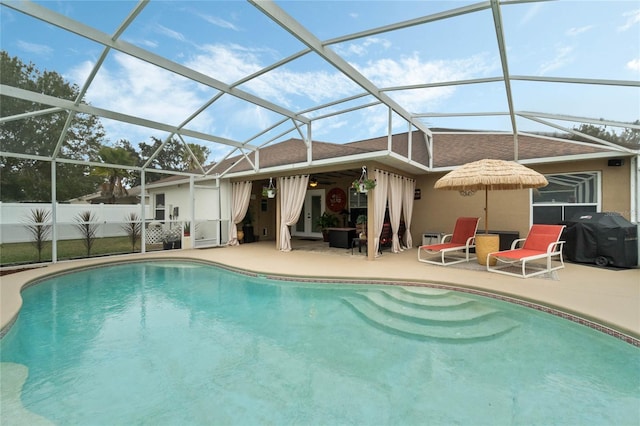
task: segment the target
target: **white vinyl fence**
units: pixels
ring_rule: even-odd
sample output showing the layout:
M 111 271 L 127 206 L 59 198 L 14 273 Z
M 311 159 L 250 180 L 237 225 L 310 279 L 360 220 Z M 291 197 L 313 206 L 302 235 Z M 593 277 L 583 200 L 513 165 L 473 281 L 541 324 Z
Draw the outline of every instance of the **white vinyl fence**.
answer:
M 95 219 L 95 224 L 99 225 L 96 237 L 100 238 L 105 237 L 126 236 L 127 232 L 123 228 L 131 213 L 135 213 L 140 220 L 142 216 L 141 205 L 98 204 L 94 205 L 88 204 L 63 204 L 57 203 L 57 226 L 58 240 L 77 239 L 83 237 L 74 225 L 78 223 L 78 217 L 82 212 L 92 212 Z M 32 237 L 27 226 L 34 225 L 31 221 L 32 211 L 38 209 L 51 212 L 51 204 L 43 203 L 0 203 L 0 243 L 31 242 Z M 151 209 L 147 205 L 145 215 L 148 222 L 152 216 Z

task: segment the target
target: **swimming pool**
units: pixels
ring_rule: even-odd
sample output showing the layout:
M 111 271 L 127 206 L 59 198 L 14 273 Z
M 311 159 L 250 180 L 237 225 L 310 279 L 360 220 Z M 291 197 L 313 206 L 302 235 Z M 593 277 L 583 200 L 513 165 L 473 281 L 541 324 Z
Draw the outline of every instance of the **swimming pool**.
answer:
M 20 317 L 0 343 L 2 367 L 3 415 L 20 415 L 18 408 L 6 411 L 5 390 L 18 387 L 15 372 L 29 370 L 19 397 L 24 408 L 57 424 L 424 424 L 586 424 L 637 425 L 640 421 L 640 349 L 603 333 L 541 312 L 492 299 L 443 289 L 372 285 L 344 285 L 289 282 L 249 276 L 199 263 L 146 262 L 112 266 L 60 276 L 26 289 Z

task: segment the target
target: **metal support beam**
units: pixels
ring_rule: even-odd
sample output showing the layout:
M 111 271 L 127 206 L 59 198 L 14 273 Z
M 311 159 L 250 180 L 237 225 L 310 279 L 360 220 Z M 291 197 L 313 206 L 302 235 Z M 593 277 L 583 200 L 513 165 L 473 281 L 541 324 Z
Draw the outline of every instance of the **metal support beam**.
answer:
M 505 41 L 499 0 L 490 0 L 498 46 L 501 62 L 503 72 L 503 76 L 508 106 L 514 140 L 514 161 L 518 161 L 519 157 L 518 148 L 518 133 L 516 119 L 513 102 L 512 91 L 511 87 L 507 56 L 507 50 Z
M 57 212 L 57 181 L 56 177 L 57 173 L 56 160 L 51 161 L 51 208 L 52 234 L 51 238 L 52 248 L 52 263 L 57 263 L 57 249 L 58 235 Z
M 145 254 L 146 250 L 146 173 L 144 169 L 141 172 L 141 189 L 140 193 L 141 199 L 141 245 L 141 253 Z

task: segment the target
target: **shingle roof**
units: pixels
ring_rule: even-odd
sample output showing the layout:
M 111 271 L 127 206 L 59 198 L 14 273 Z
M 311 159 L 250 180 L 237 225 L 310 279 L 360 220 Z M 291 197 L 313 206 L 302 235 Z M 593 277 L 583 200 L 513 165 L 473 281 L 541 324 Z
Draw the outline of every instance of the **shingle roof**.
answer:
M 433 133 L 434 167 L 439 168 L 459 165 L 485 158 L 514 160 L 513 135 L 502 133 L 490 133 L 461 132 L 457 133 Z M 518 139 L 518 156 L 520 160 L 539 159 L 585 154 L 604 153 L 606 149 L 534 136 L 520 135 Z M 389 139 L 385 136 L 346 144 L 335 144 L 323 142 L 313 142 L 313 160 L 343 157 L 362 153 L 387 151 Z M 306 162 L 306 147 L 301 139 L 290 139 L 284 142 L 265 147 L 260 150 L 260 168 L 271 167 Z M 412 135 L 412 160 L 428 167 L 429 157 L 423 132 L 414 131 Z M 230 171 L 235 172 L 246 171 L 252 169 L 244 157 L 236 156 L 221 163 L 215 170 L 224 171 L 235 162 L 239 162 Z M 408 146 L 408 133 L 401 133 L 392 136 L 392 151 L 407 158 Z M 254 161 L 254 153 L 249 156 Z
M 434 134 L 434 167 L 448 167 L 460 165 L 486 158 L 492 159 L 509 160 L 514 160 L 513 136 L 509 134 L 498 134 L 472 133 L 442 134 Z M 542 159 L 583 154 L 590 154 L 607 152 L 607 149 L 599 149 L 595 147 L 525 135 L 518 135 L 518 160 Z
M 513 160 L 513 135 L 501 133 L 459 132 L 433 133 L 434 168 L 443 168 L 456 166 L 486 158 L 506 160 Z M 536 136 L 520 135 L 518 141 L 520 160 L 538 159 L 542 160 L 567 156 L 601 153 L 607 153 L 606 149 Z M 324 142 L 313 142 L 313 160 L 319 160 L 352 156 L 358 154 L 378 152 L 385 156 L 388 145 L 388 136 L 344 144 L 336 144 Z M 306 144 L 300 139 L 293 138 L 282 142 L 261 148 L 259 158 L 261 169 L 307 162 Z M 250 171 L 252 166 L 243 155 L 237 155 L 221 162 L 214 168 L 214 173 L 234 173 Z M 412 135 L 412 160 L 425 166 L 429 166 L 429 156 L 423 132 L 415 131 Z M 406 158 L 408 150 L 408 133 L 401 133 L 392 136 L 392 151 Z M 177 175 L 157 182 L 164 183 L 183 179 Z M 255 152 L 246 155 L 255 163 Z

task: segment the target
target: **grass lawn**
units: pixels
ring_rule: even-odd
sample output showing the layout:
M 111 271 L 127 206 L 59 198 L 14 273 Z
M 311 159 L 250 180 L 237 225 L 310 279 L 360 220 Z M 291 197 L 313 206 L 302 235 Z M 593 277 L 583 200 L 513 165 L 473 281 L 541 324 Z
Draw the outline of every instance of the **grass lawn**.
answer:
M 38 263 L 38 253 L 34 244 L 30 242 L 24 243 L 12 243 L 0 244 L 0 266 L 16 265 L 34 263 Z M 128 237 L 110 237 L 106 238 L 97 238 L 94 243 L 91 250 L 91 257 L 109 254 L 120 254 L 131 253 L 131 243 Z M 58 241 L 57 250 L 57 256 L 58 260 L 64 260 L 87 257 L 87 251 L 81 239 L 76 240 L 62 240 Z M 47 242 L 42 252 L 41 262 L 50 262 L 52 258 L 51 255 L 51 243 Z M 147 244 L 147 250 L 161 249 L 163 245 L 151 245 Z M 137 242 L 135 252 L 140 252 L 140 242 Z

